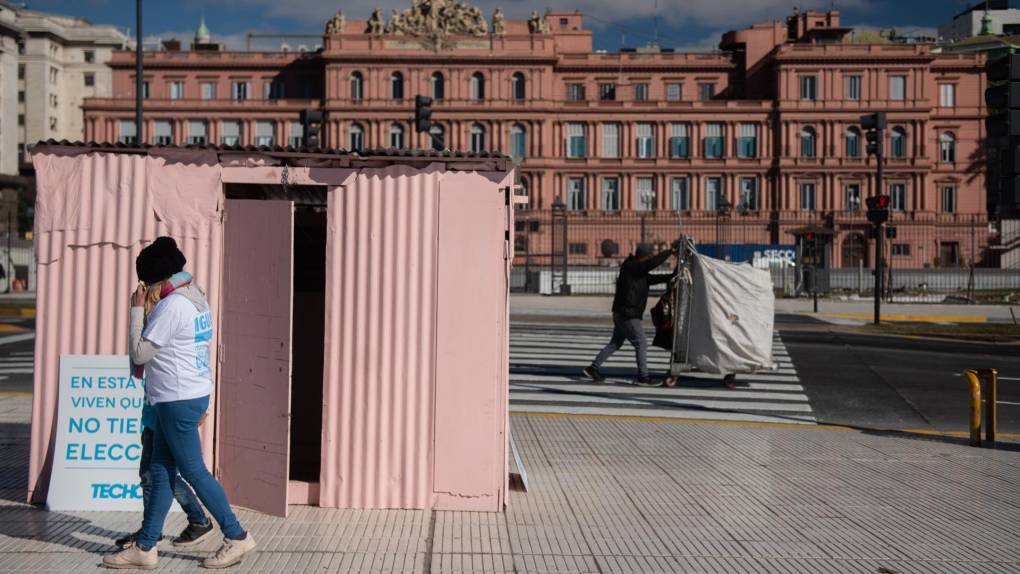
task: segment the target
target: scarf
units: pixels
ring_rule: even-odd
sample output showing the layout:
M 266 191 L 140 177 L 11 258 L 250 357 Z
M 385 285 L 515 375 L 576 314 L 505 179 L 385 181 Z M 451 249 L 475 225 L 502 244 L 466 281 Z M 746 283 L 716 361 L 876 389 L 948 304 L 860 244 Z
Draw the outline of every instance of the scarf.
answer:
M 163 285 L 160 292 L 160 300 L 164 299 L 178 289 L 190 285 L 193 279 L 192 275 L 186 272 L 182 271 L 171 276 Z M 144 376 L 144 365 L 132 365 L 132 375 L 137 379 L 141 380 Z M 145 317 L 145 323 L 148 323 L 148 317 Z

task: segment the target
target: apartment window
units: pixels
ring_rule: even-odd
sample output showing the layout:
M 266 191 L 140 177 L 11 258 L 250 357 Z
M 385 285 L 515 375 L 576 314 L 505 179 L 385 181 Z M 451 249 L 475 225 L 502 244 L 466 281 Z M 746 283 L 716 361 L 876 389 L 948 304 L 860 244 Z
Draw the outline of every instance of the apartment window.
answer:
M 676 83 L 669 83 L 666 87 L 666 95 L 667 101 L 674 102 L 678 102 L 682 100 L 682 84 Z
M 906 194 L 906 184 L 902 183 L 891 183 L 889 188 L 891 199 L 891 209 L 894 211 L 905 211 L 907 199 Z
M 956 143 L 955 136 L 949 132 L 943 132 L 940 136 L 940 158 L 943 163 L 952 163 L 956 161 Z
M 634 100 L 640 102 L 644 102 L 649 100 L 649 85 L 646 83 L 640 83 L 634 85 Z
M 242 140 L 241 135 L 241 123 L 237 121 L 223 121 L 221 125 L 221 144 L 228 146 L 235 146 L 240 145 Z
M 486 137 L 486 131 L 483 125 L 475 124 L 471 127 L 470 134 L 470 150 L 474 153 L 481 153 L 485 151 L 486 147 L 485 141 Z
M 738 157 L 745 158 L 753 158 L 757 157 L 757 124 L 743 123 L 740 126 L 740 135 L 738 139 Z
M 587 209 L 585 182 L 584 178 L 576 177 L 569 177 L 567 183 L 567 209 L 577 211 L 582 211 Z
M 520 124 L 514 124 L 510 130 L 510 140 L 511 156 L 519 160 L 526 156 L 527 142 L 527 135 L 525 127 Z
M 859 101 L 861 98 L 861 76 L 857 75 L 845 76 L 845 83 L 846 99 L 852 101 Z
M 941 198 L 941 210 L 945 213 L 956 213 L 956 188 L 952 186 L 942 186 L 940 192 Z
M 437 71 L 432 74 L 430 79 L 431 97 L 435 100 L 441 100 L 445 98 L 445 76 L 440 72 Z
M 699 94 L 700 100 L 705 101 L 710 100 L 714 98 L 716 93 L 716 83 L 707 82 L 705 83 L 699 83 Z
M 21 103 L 25 103 L 25 91 L 23 90 L 19 90 L 18 93 L 18 102 Z
M 480 72 L 476 72 L 471 76 L 470 85 L 471 99 L 478 101 L 484 100 L 485 96 L 485 80 L 484 75 Z
M 201 98 L 204 100 L 212 100 L 216 99 L 216 83 L 207 81 L 201 83 Z
M 578 123 L 567 123 L 567 158 L 585 158 L 587 150 L 584 124 Z
M 608 83 L 604 83 L 599 85 L 599 93 L 601 101 L 614 101 L 616 98 L 616 88 L 615 84 Z
M 395 123 L 390 126 L 389 133 L 389 144 L 390 148 L 399 149 L 403 149 L 405 146 L 404 136 L 406 135 L 403 126 Z
M 655 154 L 655 148 L 654 125 L 650 123 L 638 123 L 636 126 L 636 145 L 637 157 L 641 159 L 647 159 L 654 158 Z
M 654 179 L 650 177 L 640 177 L 636 179 L 637 207 L 638 210 L 651 211 L 657 209 L 657 199 Z
M 806 101 L 812 101 L 816 100 L 818 95 L 817 86 L 817 77 L 812 75 L 813 76 L 800 76 L 800 99 Z
M 173 126 L 171 122 L 166 120 L 157 120 L 154 122 L 153 139 L 153 144 L 158 145 L 172 145 L 174 142 Z
M 56 67 L 49 67 L 49 84 L 56 84 L 58 80 L 58 75 L 59 73 Z
M 716 211 L 722 204 L 723 195 L 722 178 L 718 177 L 707 177 L 705 180 L 705 204 L 706 210 L 712 211 Z
M 895 76 L 890 76 L 889 81 L 890 100 L 906 100 L 906 76 L 897 75 Z
M 361 101 L 364 96 L 364 80 L 363 75 L 359 72 L 355 72 L 351 74 L 350 81 L 351 99 L 354 101 Z
M 119 120 L 119 133 L 118 142 L 124 144 L 134 144 L 138 143 L 136 124 L 134 120 Z
M 906 131 L 901 127 L 894 127 L 891 133 L 891 157 L 899 159 L 906 157 Z
M 850 127 L 845 134 L 846 154 L 847 158 L 860 158 L 860 151 L 861 133 L 859 129 L 855 127 Z
M 83 74 L 84 84 L 85 87 L 94 87 L 95 83 L 95 73 L 88 72 Z
M 526 96 L 526 82 L 524 74 L 520 72 L 515 72 L 511 78 L 511 96 L 514 101 L 523 101 Z
M 806 158 L 816 158 L 817 136 L 814 128 L 809 126 L 803 128 L 800 135 L 801 145 L 801 157 Z
M 671 204 L 671 209 L 678 211 L 690 211 L 690 190 L 689 186 L 690 182 L 689 178 L 685 177 L 672 177 L 671 182 L 670 196 Z
M 18 67 L 18 79 L 25 79 L 25 64 L 19 64 Z
M 742 177 L 739 182 L 740 190 L 740 207 L 748 211 L 757 211 L 759 208 L 759 193 L 758 178 L 754 177 Z
M 685 123 L 673 123 L 671 126 L 670 140 L 671 158 L 689 158 L 690 154 L 690 142 L 689 125 Z
M 616 158 L 620 157 L 619 148 L 619 143 L 621 126 L 617 123 L 606 123 L 602 125 L 602 149 L 601 157 L 606 158 Z
M 846 210 L 855 212 L 861 210 L 861 193 L 859 184 L 854 183 L 845 185 L 846 205 Z
M 568 101 L 584 101 L 586 98 L 584 85 L 579 83 L 571 83 L 567 85 L 567 97 Z
M 895 243 L 891 245 L 892 256 L 909 256 L 911 252 L 910 251 L 910 244 L 900 243 Z
M 234 81 L 231 85 L 231 96 L 233 100 L 238 101 L 247 100 L 249 97 L 250 83 L 246 81 Z
M 56 117 L 51 116 L 50 118 L 49 116 L 49 124 L 50 130 L 57 130 L 58 125 L 58 121 Z
M 288 145 L 295 147 L 299 147 L 304 145 L 304 124 L 299 121 L 290 121 L 288 129 Z
M 95 63 L 95 52 L 91 50 L 85 50 L 83 53 L 84 63 Z
M 169 98 L 172 100 L 178 100 L 183 98 L 184 86 L 183 81 L 171 81 L 169 84 Z
M 204 145 L 208 142 L 207 123 L 201 120 L 189 120 L 187 126 L 188 131 L 187 142 L 190 145 Z
M 271 121 L 258 121 L 256 124 L 255 145 L 260 146 L 271 146 L 275 145 L 275 122 Z
M 20 126 L 24 126 L 25 124 L 25 113 L 24 115 L 23 113 L 18 115 L 18 125 Z
M 954 108 L 955 104 L 956 84 L 940 84 L 940 107 L 947 108 Z
M 150 85 L 149 81 L 142 81 L 142 91 L 143 99 L 149 99 L 150 95 Z
M 704 154 L 707 159 L 718 159 L 723 157 L 723 145 L 724 141 L 723 136 L 724 128 L 722 123 L 709 123 L 706 127 L 706 135 L 704 141 Z
M 616 211 L 620 209 L 620 179 L 617 177 L 606 177 L 602 179 L 602 209 L 606 211 Z
M 404 99 L 404 80 L 403 75 L 399 72 L 393 72 L 390 77 L 390 93 L 391 99 L 398 100 Z
M 800 184 L 799 189 L 800 209 L 804 211 L 815 211 L 817 208 L 817 203 L 816 184 L 813 182 L 805 182 Z
M 349 151 L 359 151 L 363 149 L 365 144 L 364 131 L 363 127 L 359 124 L 351 124 L 349 131 Z

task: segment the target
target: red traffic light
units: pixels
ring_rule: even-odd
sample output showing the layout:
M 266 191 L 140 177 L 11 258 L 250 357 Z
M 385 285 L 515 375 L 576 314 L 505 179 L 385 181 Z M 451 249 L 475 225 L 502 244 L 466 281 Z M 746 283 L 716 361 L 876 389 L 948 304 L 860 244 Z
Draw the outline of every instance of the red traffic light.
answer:
M 805 235 L 805 239 L 808 241 L 814 241 L 815 237 L 815 236 L 814 232 L 807 232 Z
M 888 209 L 890 202 L 890 196 L 886 195 L 879 195 L 876 202 L 879 209 Z

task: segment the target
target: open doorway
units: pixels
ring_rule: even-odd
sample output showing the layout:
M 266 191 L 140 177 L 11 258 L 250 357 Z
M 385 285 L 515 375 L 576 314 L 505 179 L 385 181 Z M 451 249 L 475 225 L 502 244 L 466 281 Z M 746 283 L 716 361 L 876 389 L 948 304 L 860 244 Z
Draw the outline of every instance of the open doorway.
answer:
M 225 213 L 219 379 L 219 424 L 217 430 L 217 470 L 232 503 L 275 515 L 286 516 L 288 505 L 315 502 L 320 469 L 323 384 L 326 228 L 326 187 L 227 184 Z

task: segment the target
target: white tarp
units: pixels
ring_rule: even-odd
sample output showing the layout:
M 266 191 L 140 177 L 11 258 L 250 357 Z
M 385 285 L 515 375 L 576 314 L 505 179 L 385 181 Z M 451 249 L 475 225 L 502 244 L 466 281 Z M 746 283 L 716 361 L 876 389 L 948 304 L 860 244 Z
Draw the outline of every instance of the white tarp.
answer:
M 693 297 L 691 311 L 689 350 L 690 362 L 701 371 L 722 374 L 744 373 L 773 368 L 772 349 L 775 300 L 772 281 L 768 270 L 757 269 L 746 263 L 738 264 L 730 263 L 695 253 L 693 269 Z

